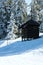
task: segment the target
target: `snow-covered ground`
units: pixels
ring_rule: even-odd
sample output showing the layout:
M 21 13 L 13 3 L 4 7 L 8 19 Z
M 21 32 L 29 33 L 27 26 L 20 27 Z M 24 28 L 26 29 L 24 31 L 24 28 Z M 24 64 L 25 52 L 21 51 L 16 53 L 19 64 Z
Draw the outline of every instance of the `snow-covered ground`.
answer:
M 0 42 L 0 65 L 43 65 L 43 33 L 40 33 L 41 38 L 40 36 L 40 38 L 29 41 L 23 41 L 22 43 L 21 38 L 19 38 L 15 40 L 10 40 L 6 41 L 8 40 L 4 41 L 5 40 L 1 41 Z
M 21 41 L 21 36 L 20 38 L 13 40 L 0 40 L 0 48 L 5 46 L 9 45 L 18 41 Z

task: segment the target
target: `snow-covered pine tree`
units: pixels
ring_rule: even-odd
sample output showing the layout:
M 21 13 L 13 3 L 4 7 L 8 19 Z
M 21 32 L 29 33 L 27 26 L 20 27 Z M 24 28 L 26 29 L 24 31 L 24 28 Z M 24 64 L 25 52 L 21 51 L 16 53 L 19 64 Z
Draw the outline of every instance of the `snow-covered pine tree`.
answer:
M 6 31 L 6 37 L 7 35 L 8 31 L 7 33 L 7 28 L 9 24 L 11 13 L 10 8 L 11 7 L 7 5 L 6 2 L 2 2 L 3 6 L 1 7 L 2 13 L 2 19 L 0 20 L 3 20 L 4 26 L 4 30 L 5 28 L 4 35 Z
M 1 27 L 2 29 L 1 29 L 3 31 L 2 39 L 4 39 L 6 36 L 8 32 L 7 32 L 7 27 L 9 25 L 9 21 L 10 21 L 10 15 L 11 15 L 11 12 L 10 12 L 10 7 L 6 5 L 6 2 L 2 2 L 3 6 L 0 7 L 0 13 L 1 13 L 0 18 L 1 21 L 0 22 L 2 22 L 2 27 Z M 4 26 L 3 26 L 4 25 Z M 3 28 L 2 27 L 3 27 Z
M 5 4 L 8 8 L 7 11 L 11 14 L 7 15 L 10 17 L 7 17 L 11 20 L 8 21 L 9 25 L 7 25 L 7 33 L 8 33 L 5 39 L 13 39 L 13 36 L 15 38 L 13 33 L 14 25 L 14 21 L 15 23 L 14 18 L 12 15 L 11 10 L 12 5 L 11 7 L 12 3 L 12 0 L 7 0 Z M 9 8 L 9 12 L 8 10 Z
M 25 21 L 27 16 L 26 5 L 25 0 L 17 0 L 16 2 L 14 1 L 12 9 L 13 9 L 12 12 L 14 13 L 14 17 L 17 23 L 19 22 L 20 24 L 24 21 Z
M 15 21 L 16 22 L 14 18 L 13 13 L 11 13 L 10 22 L 8 26 L 7 27 L 7 31 L 8 33 L 6 39 L 11 39 L 9 40 L 14 39 L 18 38 L 17 37 L 16 32 L 17 34 L 18 29 L 17 31 L 18 27 L 15 25 Z
M 2 8 L 0 8 L 0 39 L 2 39 L 6 36 L 4 34 L 3 36 L 5 29 L 5 25 L 3 21 L 3 15 Z
M 18 27 L 24 22 L 26 21 L 27 17 L 26 5 L 25 0 L 13 0 L 12 7 L 12 13 L 14 14 L 14 18 L 16 22 L 15 23 Z M 19 32 L 20 32 L 18 28 L 18 34 L 17 32 L 18 36 L 19 38 Z
M 19 33 L 20 32 L 18 28 L 20 24 L 26 21 L 26 18 L 27 18 L 26 3 L 25 3 L 25 0 L 7 0 L 6 2 L 3 2 L 3 6 L 4 6 L 5 13 L 4 13 L 3 18 L 5 15 L 4 22 L 6 25 L 5 25 L 6 26 L 6 30 L 8 34 L 7 35 L 6 39 L 10 39 L 13 38 L 13 37 L 15 34 L 17 34 L 19 38 Z M 17 30 L 16 30 L 16 32 L 15 32 L 15 26 Z M 13 35 L 14 32 L 14 35 Z M 16 20 L 14 21 L 14 20 Z M 12 14 L 13 14 L 13 15 Z M 16 21 L 16 22 L 15 21 Z M 11 33 L 10 33 L 11 32 Z
M 39 21 L 40 25 L 40 31 L 43 31 L 43 24 L 42 19 L 43 21 L 43 15 L 41 11 L 43 10 L 43 0 L 32 0 L 32 6 L 31 4 L 32 11 L 32 15 L 34 20 Z
M 14 18 L 14 13 L 11 11 L 13 11 L 12 6 L 13 8 L 13 3 L 12 2 L 14 1 L 10 0 L 7 0 L 7 6 L 10 6 L 11 14 L 9 24 L 7 27 L 7 31 L 8 33 L 6 39 L 13 39 L 17 38 L 17 35 L 16 34 L 18 30 L 17 31 L 18 28 L 16 24 L 14 23 L 16 22 Z
M 40 6 L 37 1 L 38 0 L 31 0 L 33 1 L 31 7 L 31 11 L 32 19 L 38 21 L 40 20 L 40 14 L 41 16 L 40 11 Z
M 40 5 L 41 9 L 40 11 L 41 15 L 40 17 L 42 22 L 41 23 L 40 27 L 40 31 L 43 32 L 43 0 L 37 0 L 38 4 Z

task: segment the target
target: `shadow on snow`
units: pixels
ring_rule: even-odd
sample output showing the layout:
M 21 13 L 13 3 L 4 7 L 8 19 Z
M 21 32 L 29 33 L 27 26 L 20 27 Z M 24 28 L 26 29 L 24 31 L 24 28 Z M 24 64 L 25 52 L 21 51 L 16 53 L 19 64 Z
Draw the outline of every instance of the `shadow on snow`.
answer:
M 1 41 L 3 40 L 0 40 L 0 45 L 2 45 L 5 41 L 6 40 Z
M 23 53 L 28 51 L 28 52 L 36 49 L 39 48 L 43 47 L 43 37 L 41 38 L 29 41 L 25 41 L 21 42 L 23 41 L 18 41 L 9 45 L 8 45 L 4 47 L 0 48 L 0 56 L 4 56 L 17 55 Z

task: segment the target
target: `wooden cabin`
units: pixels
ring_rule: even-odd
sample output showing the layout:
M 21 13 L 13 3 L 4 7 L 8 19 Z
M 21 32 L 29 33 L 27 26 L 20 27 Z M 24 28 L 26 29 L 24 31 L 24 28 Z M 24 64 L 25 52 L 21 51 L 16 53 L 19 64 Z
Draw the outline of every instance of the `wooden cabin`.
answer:
M 26 37 L 27 40 L 33 38 L 34 39 L 39 37 L 39 25 L 41 25 L 37 22 L 32 20 L 28 20 L 28 21 L 24 23 L 20 26 L 21 31 L 22 41 L 24 38 L 24 41 Z

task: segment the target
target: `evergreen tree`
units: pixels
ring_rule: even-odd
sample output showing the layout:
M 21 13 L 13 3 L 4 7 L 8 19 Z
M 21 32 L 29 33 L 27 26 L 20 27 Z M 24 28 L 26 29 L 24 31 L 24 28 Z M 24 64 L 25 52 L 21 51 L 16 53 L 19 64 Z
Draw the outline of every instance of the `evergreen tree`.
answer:
M 20 24 L 24 21 L 26 21 L 27 16 L 26 5 L 25 0 L 18 0 L 15 2 L 16 1 L 13 2 L 12 11 L 14 13 L 14 17 L 17 23 Z
M 40 10 L 41 12 L 41 6 L 38 0 L 31 0 L 33 1 L 31 7 L 32 12 L 31 10 L 32 15 L 32 19 L 38 21 L 41 21 L 39 23 L 41 23 L 42 18 L 41 20 L 41 15 Z
M 6 4 L 6 2 L 2 2 L 3 6 L 0 7 L 0 22 L 2 22 L 2 27 L 3 27 L 2 31 L 3 31 L 2 39 L 4 39 L 8 32 L 7 31 L 7 26 L 9 25 L 10 17 L 11 12 L 10 11 L 10 6 L 9 8 Z M 4 24 L 4 28 L 3 26 Z
M 20 31 L 19 30 L 18 27 L 19 27 L 19 25 L 21 25 L 24 22 L 26 21 L 26 18 L 27 18 L 26 3 L 25 3 L 25 0 L 7 0 L 6 2 L 5 1 L 2 3 L 3 5 L 1 9 L 2 9 L 2 15 L 1 16 L 2 19 L 1 19 L 5 25 L 6 25 L 4 26 L 6 33 L 8 33 L 6 38 L 7 40 L 9 38 L 10 39 L 11 37 L 13 38 L 12 36 L 15 36 L 16 33 L 19 36 L 19 33 Z M 10 36 L 10 32 L 11 32 L 11 34 L 12 36 Z M 17 29 L 15 33 L 15 29 Z M 12 15 L 12 13 L 14 14 Z M 10 30 L 12 30 L 10 31 Z M 15 20 L 15 21 L 14 21 Z M 10 27 L 11 27 L 11 28 Z M 14 33 L 14 34 L 13 33 Z M 13 35 L 12 34 L 13 34 Z M 8 37 L 9 36 L 9 37 Z
M 32 6 L 31 4 L 32 8 L 32 16 L 33 18 L 31 19 L 38 21 L 40 24 L 40 29 L 39 27 L 40 31 L 43 31 L 43 13 L 40 11 L 43 11 L 43 0 L 32 0 Z
M 27 17 L 26 5 L 25 0 L 15 0 L 17 1 L 14 0 L 12 3 L 12 9 L 11 7 L 12 12 L 14 15 L 13 16 L 16 22 L 15 21 L 15 25 L 19 28 L 19 27 L 22 23 L 26 21 Z M 19 29 L 18 28 L 17 36 L 18 34 L 18 38 L 20 33 Z

